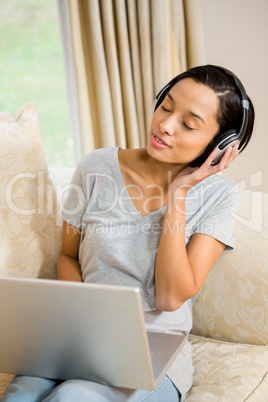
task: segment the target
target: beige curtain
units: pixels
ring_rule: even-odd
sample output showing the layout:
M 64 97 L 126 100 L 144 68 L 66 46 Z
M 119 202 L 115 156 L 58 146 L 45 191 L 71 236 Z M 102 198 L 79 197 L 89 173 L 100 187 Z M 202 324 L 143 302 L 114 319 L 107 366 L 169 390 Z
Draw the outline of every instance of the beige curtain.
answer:
M 205 63 L 202 21 L 199 0 L 58 0 L 59 17 L 65 60 L 72 126 L 74 135 L 77 159 L 94 149 L 106 146 L 119 146 L 123 148 L 145 147 L 151 119 L 154 98 L 159 89 L 174 76 L 190 67 Z

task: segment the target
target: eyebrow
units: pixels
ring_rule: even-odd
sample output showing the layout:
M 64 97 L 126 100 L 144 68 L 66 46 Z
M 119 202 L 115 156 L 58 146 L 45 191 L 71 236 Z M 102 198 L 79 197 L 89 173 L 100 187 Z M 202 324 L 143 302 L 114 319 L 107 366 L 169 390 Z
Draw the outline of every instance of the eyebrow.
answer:
M 188 113 L 192 116 L 197 118 L 203 122 L 205 125 L 205 122 L 203 118 L 199 115 L 193 112 L 189 111 Z M 172 102 L 175 103 L 174 99 L 173 98 L 169 92 L 168 91 L 167 95 Z

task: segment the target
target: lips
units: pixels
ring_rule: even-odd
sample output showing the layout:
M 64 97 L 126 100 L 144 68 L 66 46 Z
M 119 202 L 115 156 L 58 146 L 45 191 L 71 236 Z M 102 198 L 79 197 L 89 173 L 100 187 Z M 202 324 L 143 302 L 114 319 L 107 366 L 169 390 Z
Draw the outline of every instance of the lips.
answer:
M 170 148 L 170 147 L 163 139 L 158 136 L 154 134 L 152 134 L 151 141 L 153 144 L 154 145 L 159 148 Z

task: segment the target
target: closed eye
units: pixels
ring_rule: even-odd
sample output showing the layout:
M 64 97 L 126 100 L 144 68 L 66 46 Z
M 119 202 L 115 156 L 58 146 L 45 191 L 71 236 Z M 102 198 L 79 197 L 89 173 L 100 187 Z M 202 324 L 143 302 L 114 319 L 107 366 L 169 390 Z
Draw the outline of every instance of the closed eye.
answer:
M 190 130 L 194 130 L 194 129 L 190 127 L 183 121 L 182 124 L 183 122 L 184 127 L 186 127 L 186 129 Z
M 163 111 L 171 113 L 171 111 L 166 108 L 162 105 L 161 108 Z

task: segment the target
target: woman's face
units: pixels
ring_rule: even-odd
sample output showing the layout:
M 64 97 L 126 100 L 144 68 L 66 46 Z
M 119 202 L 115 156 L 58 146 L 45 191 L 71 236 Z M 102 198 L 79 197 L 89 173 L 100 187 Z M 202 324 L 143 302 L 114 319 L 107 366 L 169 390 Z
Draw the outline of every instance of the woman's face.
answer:
M 205 85 L 196 82 L 189 77 L 180 81 L 174 85 L 166 96 L 164 100 L 154 113 L 151 124 L 147 148 L 149 155 L 162 162 L 180 164 L 188 164 L 202 154 L 217 132 L 219 128 L 216 118 L 219 106 L 219 102 L 215 93 L 212 89 Z

